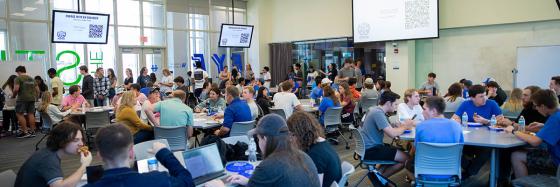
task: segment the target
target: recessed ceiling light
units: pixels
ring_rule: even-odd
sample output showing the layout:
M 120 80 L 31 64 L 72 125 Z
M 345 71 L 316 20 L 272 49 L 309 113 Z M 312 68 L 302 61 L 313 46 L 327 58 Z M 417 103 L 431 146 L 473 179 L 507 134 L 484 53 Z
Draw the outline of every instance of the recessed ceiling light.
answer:
M 35 10 L 38 8 L 32 7 L 25 7 L 21 10 L 30 12 Z
M 10 15 L 17 16 L 25 16 L 25 14 L 23 13 L 13 13 Z
M 44 4 L 44 0 L 38 0 L 34 3 L 38 5 L 43 5 Z

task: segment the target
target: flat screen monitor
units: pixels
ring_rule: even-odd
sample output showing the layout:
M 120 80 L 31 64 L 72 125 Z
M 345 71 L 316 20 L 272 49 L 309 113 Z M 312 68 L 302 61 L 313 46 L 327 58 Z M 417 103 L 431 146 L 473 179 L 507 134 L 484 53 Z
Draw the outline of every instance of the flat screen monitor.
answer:
M 94 44 L 106 44 L 108 40 L 109 14 L 104 14 L 80 12 L 53 10 L 52 19 L 52 43 L 71 43 Z
M 250 25 L 225 24 L 222 24 L 221 29 L 221 31 L 219 41 L 219 47 L 230 47 L 245 48 L 249 48 L 251 44 L 251 42 L 254 26 Z
M 353 39 L 355 43 L 383 41 L 429 38 L 438 38 L 439 36 L 438 0 L 353 0 Z

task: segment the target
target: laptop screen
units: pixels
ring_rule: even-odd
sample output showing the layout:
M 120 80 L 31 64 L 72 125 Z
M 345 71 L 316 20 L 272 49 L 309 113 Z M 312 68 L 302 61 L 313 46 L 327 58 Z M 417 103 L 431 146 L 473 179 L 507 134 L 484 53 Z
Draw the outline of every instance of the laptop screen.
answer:
M 193 149 L 183 152 L 184 162 L 185 160 L 185 165 L 187 169 L 191 174 L 193 179 L 210 174 L 212 174 L 225 171 L 223 166 L 221 158 L 216 143 L 211 144 Z

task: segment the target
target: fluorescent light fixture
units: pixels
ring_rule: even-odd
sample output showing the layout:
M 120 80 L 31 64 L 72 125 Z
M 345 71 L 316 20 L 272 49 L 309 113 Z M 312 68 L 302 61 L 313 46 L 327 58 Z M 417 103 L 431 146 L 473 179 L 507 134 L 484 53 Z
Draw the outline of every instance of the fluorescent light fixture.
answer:
M 44 4 L 44 0 L 38 0 L 34 3 L 38 5 L 43 5 Z
M 25 7 L 21 10 L 29 12 L 36 10 L 38 8 L 32 7 Z
M 25 16 L 25 14 L 23 13 L 13 13 L 10 15 L 17 16 Z

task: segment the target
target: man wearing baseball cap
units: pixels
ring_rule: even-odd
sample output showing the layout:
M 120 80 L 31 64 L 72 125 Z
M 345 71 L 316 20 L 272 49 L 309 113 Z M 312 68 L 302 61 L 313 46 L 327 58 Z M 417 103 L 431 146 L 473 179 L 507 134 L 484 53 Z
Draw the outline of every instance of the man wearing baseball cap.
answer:
M 310 98 L 313 99 L 317 99 L 321 98 L 323 94 L 323 90 L 322 87 L 326 85 L 330 85 L 330 84 L 332 81 L 331 80 L 327 78 L 323 78 L 322 80 L 320 79 L 315 79 L 318 86 L 313 89 L 310 95 Z

